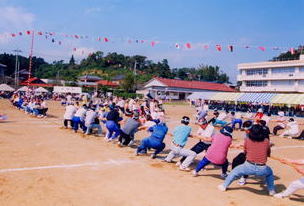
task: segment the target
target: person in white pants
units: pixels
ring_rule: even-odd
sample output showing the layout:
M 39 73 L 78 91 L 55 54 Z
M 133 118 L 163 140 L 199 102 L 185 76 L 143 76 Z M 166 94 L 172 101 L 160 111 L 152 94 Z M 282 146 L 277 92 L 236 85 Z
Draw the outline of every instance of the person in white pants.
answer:
M 287 126 L 288 129 L 283 132 L 280 136 L 282 137 L 286 136 L 290 137 L 294 137 L 298 135 L 299 131 L 299 127 L 298 123 L 293 119 L 295 118 L 290 118 L 288 123 Z
M 304 177 L 301 178 L 292 182 L 287 188 L 287 189 L 280 193 L 275 194 L 274 197 L 278 198 L 282 198 L 287 197 L 291 195 L 297 191 L 303 189 L 304 189 Z M 297 165 L 304 165 L 304 159 L 300 160 L 296 160 L 284 159 L 281 161 L 284 163 L 289 163 Z M 296 167 L 296 170 L 300 173 L 304 175 L 304 169 L 299 167 Z

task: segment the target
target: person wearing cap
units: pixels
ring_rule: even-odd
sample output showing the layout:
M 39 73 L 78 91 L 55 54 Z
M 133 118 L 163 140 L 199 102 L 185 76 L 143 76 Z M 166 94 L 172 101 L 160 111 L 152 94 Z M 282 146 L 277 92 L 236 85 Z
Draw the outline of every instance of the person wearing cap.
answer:
M 245 139 L 244 146 L 244 152 L 246 155 L 246 161 L 245 163 L 234 168 L 226 178 L 223 184 L 219 185 L 218 189 L 225 192 L 229 185 L 236 179 L 242 176 L 247 175 L 261 176 L 266 178 L 266 182 L 268 190 L 269 195 L 275 195 L 274 179 L 274 175 L 272 169 L 266 165 L 267 159 L 271 152 L 270 147 L 271 147 L 269 139 L 267 139 L 263 133 L 263 127 L 257 124 L 252 126 L 248 135 L 248 138 Z
M 239 129 L 241 129 L 243 121 L 242 122 L 242 118 L 241 113 L 237 112 L 238 113 L 232 112 L 231 111 L 231 116 L 232 120 L 231 125 L 232 123 L 232 128 L 235 129 L 235 127 L 238 123 L 239 126 Z
M 198 129 L 196 138 L 198 138 L 200 139 L 198 143 L 191 148 L 191 150 L 195 152 L 196 154 L 200 154 L 202 152 L 207 150 L 211 144 L 211 142 L 207 141 L 202 141 L 204 140 L 199 138 L 201 137 L 202 138 L 211 138 L 211 137 L 214 133 L 214 129 L 215 129 L 213 125 L 208 123 L 205 119 L 203 122 L 200 122 L 200 128 Z M 182 162 L 187 158 L 185 157 L 181 157 L 183 158 L 179 161 L 178 161 L 176 165 L 179 166 L 180 166 Z
M 139 121 L 139 114 L 138 112 L 134 112 L 133 117 L 127 119 L 127 120 L 124 126 L 121 130 L 121 132 L 119 138 L 119 145 L 123 146 L 127 146 L 134 138 L 134 134 L 138 131 L 138 127 L 139 128 L 141 124 Z
M 291 138 L 294 137 L 296 137 L 298 135 L 299 131 L 299 127 L 298 123 L 293 119 L 295 118 L 290 118 L 288 121 L 287 125 L 285 126 L 287 126 L 287 130 L 286 130 L 279 136 L 282 137 L 287 136 Z
M 263 113 L 263 109 L 261 108 L 260 107 L 254 117 L 255 120 L 258 124 L 259 120 L 261 120 L 262 119 L 264 114 Z
M 226 126 L 220 130 L 220 133 L 215 134 L 210 138 L 204 138 L 203 137 L 204 141 L 208 141 L 211 142 L 211 146 L 208 149 L 205 156 L 198 164 L 196 168 L 193 172 L 193 176 L 198 176 L 199 171 L 211 163 L 215 165 L 218 165 L 222 167 L 222 177 L 226 177 L 227 175 L 227 171 L 229 163 L 228 162 L 227 158 L 228 150 L 232 142 L 232 134 L 233 130 L 230 126 Z
M 282 130 L 286 128 L 286 123 L 285 125 L 286 119 L 285 115 L 284 117 L 284 113 L 285 112 L 282 111 L 278 112 L 279 117 L 278 118 L 277 121 L 276 119 L 277 124 L 273 129 L 273 134 L 276 135 L 278 134 L 276 133 L 280 130 Z
M 86 131 L 86 127 L 84 125 L 84 120 L 87 109 L 86 110 L 86 105 L 83 105 L 82 107 L 77 110 L 72 120 L 73 122 L 73 129 L 75 132 L 75 134 L 78 130 L 80 124 L 80 128 L 83 129 L 84 133 Z
M 155 149 L 155 151 L 151 156 L 151 158 L 155 159 L 158 153 L 162 152 L 166 145 L 163 142 L 166 135 L 168 131 L 168 128 L 165 122 L 165 118 L 163 116 L 158 123 L 151 127 L 149 127 L 148 131 L 152 133 L 151 134 L 150 137 L 144 138 L 141 142 L 140 146 L 138 147 L 136 151 L 136 155 L 141 154 L 145 154 L 147 153 L 147 149 L 150 148 Z
M 67 104 L 69 105 L 67 106 L 66 106 L 64 115 L 63 119 L 64 117 L 64 126 L 67 130 L 68 126 L 68 122 L 70 122 L 70 126 L 73 127 L 73 120 L 72 122 L 73 117 L 77 110 L 73 103 L 71 102 Z
M 191 132 L 192 128 L 188 125 L 190 122 L 190 118 L 186 116 L 184 116 L 181 121 L 181 125 L 180 125 L 176 127 L 175 128 L 173 132 L 173 136 L 170 153 L 168 154 L 164 161 L 168 162 L 172 162 L 172 159 L 177 156 L 182 156 L 187 158 L 179 165 L 180 170 L 189 171 L 190 171 L 189 167 L 191 163 L 192 163 L 196 156 L 195 152 L 189 149 L 184 148 L 188 140 L 188 137 L 192 137 Z

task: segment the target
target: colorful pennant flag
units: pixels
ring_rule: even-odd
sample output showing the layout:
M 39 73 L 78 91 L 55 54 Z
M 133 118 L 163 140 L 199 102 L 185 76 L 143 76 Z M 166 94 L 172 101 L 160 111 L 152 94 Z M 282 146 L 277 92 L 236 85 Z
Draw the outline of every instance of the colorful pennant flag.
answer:
M 186 43 L 185 46 L 186 48 L 191 49 L 192 47 L 190 43 Z
M 259 47 L 258 47 L 261 51 L 265 51 L 267 49 L 265 47 L 261 46 Z
M 222 49 L 221 45 L 216 45 L 216 49 L 217 51 L 221 51 Z
M 228 48 L 229 51 L 232 52 L 233 52 L 233 48 L 234 50 L 233 45 L 229 45 Z

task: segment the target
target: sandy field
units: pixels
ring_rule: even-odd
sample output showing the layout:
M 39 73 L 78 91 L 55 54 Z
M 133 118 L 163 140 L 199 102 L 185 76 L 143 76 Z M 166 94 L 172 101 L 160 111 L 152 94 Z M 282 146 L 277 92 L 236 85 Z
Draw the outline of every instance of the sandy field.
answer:
M 9 120 L 0 124 L 0 205 L 7 206 L 13 205 L 24 206 L 33 206 L 37 205 L 50 206 L 72 205 L 79 206 L 174 206 L 188 205 L 195 206 L 209 205 L 229 205 L 233 206 L 244 205 L 274 205 L 281 206 L 304 205 L 304 191 L 299 191 L 289 199 L 278 199 L 268 196 L 261 179 L 255 178 L 250 178 L 245 186 L 239 186 L 235 181 L 227 192 L 217 191 L 217 186 L 224 181 L 220 178 L 221 170 L 210 165 L 197 177 L 192 177 L 191 173 L 179 171 L 175 164 L 164 163 L 160 160 L 168 153 L 171 137 L 167 136 L 165 141 L 167 145 L 166 149 L 158 159 L 151 160 L 149 156 L 135 156 L 135 148 L 119 148 L 116 144 L 108 143 L 102 138 L 93 136 L 85 137 L 81 133 L 76 134 L 70 130 L 60 129 L 64 108 L 57 102 L 49 102 L 49 117 L 45 119 L 34 118 L 10 106 L 8 100 L 0 100 L 0 113 L 7 113 Z M 270 139 L 275 143 L 272 154 L 278 157 L 285 157 L 297 159 L 304 158 L 304 141 L 299 141 L 274 137 Z M 301 177 L 295 170 L 274 160 L 269 160 L 268 164 L 273 168 L 276 178 L 275 182 L 277 191 L 282 191 L 292 181 Z M 177 106 L 171 105 L 166 107 L 168 117 L 168 125 L 171 131 L 176 126 L 183 115 L 193 117 L 194 109 L 187 106 Z M 243 133 L 234 131 L 234 142 L 241 142 Z M 139 140 L 148 135 L 144 130 L 136 134 L 136 139 Z M 229 161 L 240 152 L 232 148 L 229 153 Z M 186 147 L 190 147 L 198 141 L 191 139 L 191 140 Z M 198 126 L 192 124 L 194 133 Z M 202 159 L 202 153 L 197 159 Z

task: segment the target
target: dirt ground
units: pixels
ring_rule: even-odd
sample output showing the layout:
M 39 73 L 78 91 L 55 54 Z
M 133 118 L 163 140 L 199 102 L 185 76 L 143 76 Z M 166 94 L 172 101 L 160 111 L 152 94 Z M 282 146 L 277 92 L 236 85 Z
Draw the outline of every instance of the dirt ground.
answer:
M 239 186 L 235 181 L 227 192 L 219 192 L 216 186 L 224 181 L 220 178 L 220 169 L 209 166 L 199 177 L 192 177 L 191 173 L 179 171 L 175 164 L 163 163 L 160 158 L 166 156 L 170 144 L 171 136 L 166 137 L 166 150 L 158 159 L 152 160 L 147 156 L 134 156 L 135 148 L 119 148 L 116 144 L 108 143 L 101 138 L 92 136 L 84 137 L 80 134 L 75 134 L 70 130 L 60 129 L 64 108 L 57 102 L 49 102 L 49 117 L 45 119 L 34 118 L 11 107 L 8 101 L 0 99 L 0 113 L 7 113 L 9 120 L 0 124 L 0 205 L 7 206 L 11 205 L 50 206 L 62 205 L 111 206 L 145 206 L 214 205 L 229 205 L 233 206 L 244 205 L 276 205 L 280 206 L 303 205 L 304 199 L 304 191 L 299 191 L 289 199 L 278 199 L 268 196 L 261 179 L 251 178 L 245 186 Z M 299 141 L 274 137 L 270 139 L 275 143 L 272 154 L 278 157 L 285 157 L 299 159 L 304 157 L 304 141 Z M 269 160 L 268 164 L 273 168 L 276 178 L 275 182 L 277 191 L 281 191 L 292 181 L 301 177 L 295 170 L 274 160 Z M 171 131 L 184 114 L 193 117 L 194 109 L 187 106 L 171 106 L 166 106 L 168 117 L 168 125 Z M 241 142 L 243 133 L 239 132 L 234 132 L 234 142 Z M 148 135 L 144 130 L 136 134 L 137 141 Z M 229 161 L 239 152 L 231 148 L 229 155 Z M 191 140 L 187 147 L 191 147 L 198 140 Z M 196 131 L 198 126 L 192 124 L 193 131 Z M 201 155 L 196 159 L 201 159 L 203 155 Z

